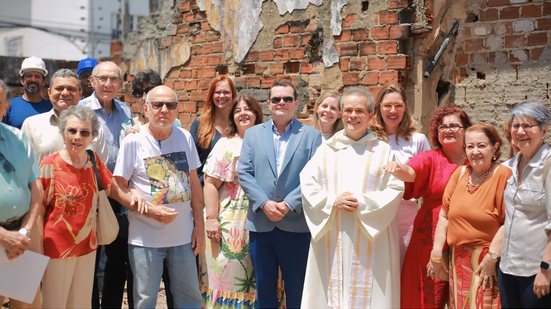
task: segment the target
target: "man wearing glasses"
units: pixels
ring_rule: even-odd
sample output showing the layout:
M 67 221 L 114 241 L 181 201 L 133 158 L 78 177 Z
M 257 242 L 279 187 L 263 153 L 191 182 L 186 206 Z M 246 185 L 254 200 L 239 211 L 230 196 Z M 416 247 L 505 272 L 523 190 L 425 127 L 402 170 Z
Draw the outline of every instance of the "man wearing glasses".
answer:
M 174 125 L 178 112 L 178 98 L 173 90 L 165 86 L 154 87 L 147 95 L 144 107 L 144 114 L 148 121 L 137 133 L 128 135 L 122 142 L 115 170 L 113 174 L 119 185 L 125 188 L 129 186 L 143 196 L 149 203 L 150 209 L 161 205 L 173 209 L 174 221 L 163 224 L 134 212 L 128 213 L 129 225 L 129 242 L 130 261 L 134 274 L 134 306 L 138 308 L 155 308 L 163 267 L 163 262 L 166 258 L 174 308 L 200 308 L 202 301 L 199 286 L 195 256 L 204 249 L 203 194 L 197 171 L 201 164 L 191 134 L 187 131 Z
M 257 292 L 256 307 L 261 308 L 278 308 L 277 299 L 278 268 L 280 269 L 285 283 L 286 304 L 288 308 L 300 308 L 310 238 L 310 234 L 302 209 L 299 173 L 314 154 L 321 142 L 321 136 L 318 131 L 299 122 L 294 116 L 298 105 L 295 86 L 286 81 L 278 81 L 270 88 L 268 105 L 272 115 L 272 120 L 248 129 L 245 134 L 238 166 L 239 181 L 249 200 L 248 218 L 246 226 L 250 233 L 250 251 L 255 272 Z
M 103 130 L 108 148 L 108 158 L 105 163 L 110 171 L 114 170 L 120 143 L 120 137 L 123 126 L 131 126 L 133 122 L 130 107 L 125 103 L 115 98 L 119 94 L 122 84 L 122 71 L 114 62 L 106 61 L 95 65 L 90 78 L 94 91 L 89 97 L 80 100 L 79 105 L 90 108 L 96 112 Z M 127 243 L 128 227 L 127 210 L 114 200 L 110 199 L 111 204 L 119 222 L 119 235 L 113 243 L 104 247 L 105 253 L 107 258 L 105 267 L 104 286 L 102 297 L 102 307 L 121 307 L 125 281 L 130 278 L 128 283 L 129 298 L 131 298 L 131 270 L 128 263 L 128 254 Z M 92 304 L 92 308 L 99 308 L 97 282 L 95 282 Z

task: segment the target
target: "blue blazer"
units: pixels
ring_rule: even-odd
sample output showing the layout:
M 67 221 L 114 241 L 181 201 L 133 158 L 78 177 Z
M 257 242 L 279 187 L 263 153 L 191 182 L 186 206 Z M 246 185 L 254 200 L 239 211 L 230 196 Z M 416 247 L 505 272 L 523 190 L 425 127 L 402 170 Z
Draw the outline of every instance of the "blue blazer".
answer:
M 238 175 L 240 184 L 249 199 L 249 207 L 246 228 L 254 232 L 268 232 L 277 227 L 281 230 L 292 232 L 309 232 L 302 210 L 302 205 L 299 174 L 315 152 L 322 140 L 319 132 L 311 127 L 304 125 L 294 118 L 280 174 L 277 178 L 277 172 L 271 120 L 248 129 L 245 133 L 238 166 Z M 261 208 L 268 199 L 276 202 L 285 201 L 292 209 L 281 221 L 273 222 L 268 219 Z

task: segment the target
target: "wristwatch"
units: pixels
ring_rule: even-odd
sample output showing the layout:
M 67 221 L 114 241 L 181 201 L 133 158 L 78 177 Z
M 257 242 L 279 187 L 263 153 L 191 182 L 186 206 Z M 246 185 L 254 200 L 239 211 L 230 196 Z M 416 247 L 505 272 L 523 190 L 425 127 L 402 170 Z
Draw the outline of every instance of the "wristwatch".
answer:
M 550 264 L 544 261 L 541 261 L 540 266 L 540 268 L 545 270 L 549 270 L 550 266 Z
M 18 233 L 24 236 L 29 237 L 30 235 L 30 231 L 25 228 L 20 228 L 22 229 L 19 229 Z
M 499 255 L 497 253 L 489 252 L 488 253 L 489 257 L 493 260 L 495 261 L 495 260 L 499 259 Z

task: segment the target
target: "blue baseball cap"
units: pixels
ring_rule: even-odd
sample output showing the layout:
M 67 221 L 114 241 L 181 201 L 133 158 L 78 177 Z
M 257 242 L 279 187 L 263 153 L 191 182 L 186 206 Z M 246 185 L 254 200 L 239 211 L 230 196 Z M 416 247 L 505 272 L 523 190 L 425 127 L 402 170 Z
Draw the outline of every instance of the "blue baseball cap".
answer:
M 94 58 L 87 58 L 80 60 L 80 62 L 78 64 L 76 73 L 79 75 L 82 73 L 89 71 L 92 71 L 94 67 L 98 64 L 98 61 Z

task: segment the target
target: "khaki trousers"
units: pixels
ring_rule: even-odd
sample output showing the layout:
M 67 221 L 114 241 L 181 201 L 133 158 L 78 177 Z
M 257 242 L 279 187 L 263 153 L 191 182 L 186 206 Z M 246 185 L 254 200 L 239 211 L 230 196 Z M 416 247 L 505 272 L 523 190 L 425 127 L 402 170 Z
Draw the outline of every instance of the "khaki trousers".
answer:
M 92 293 L 96 251 L 93 251 L 83 256 L 60 259 L 50 259 L 44 277 L 42 284 L 43 304 L 43 308 L 90 308 Z

